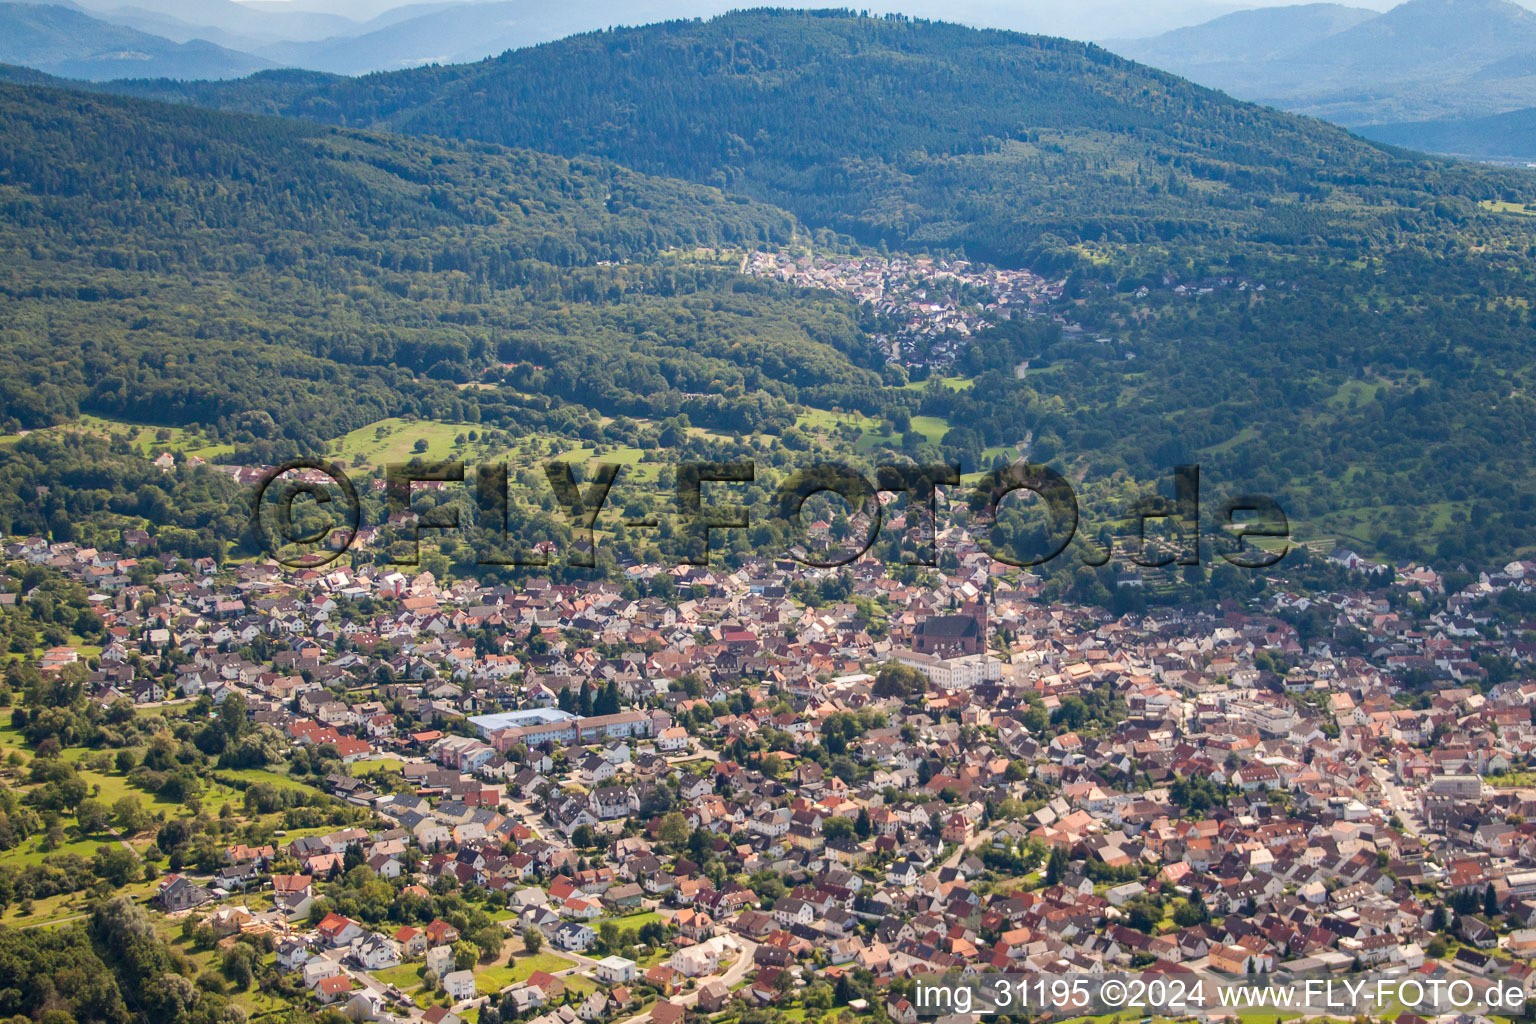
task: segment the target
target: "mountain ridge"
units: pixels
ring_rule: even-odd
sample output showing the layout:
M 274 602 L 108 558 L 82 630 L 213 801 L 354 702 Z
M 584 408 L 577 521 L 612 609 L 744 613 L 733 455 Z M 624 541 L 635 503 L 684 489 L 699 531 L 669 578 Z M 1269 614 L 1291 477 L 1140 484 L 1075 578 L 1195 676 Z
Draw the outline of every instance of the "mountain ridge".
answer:
M 1387 11 L 1343 25 L 1314 5 L 1246 12 L 1147 39 L 1116 42 L 1114 50 L 1246 99 L 1320 117 L 1350 126 L 1485 115 L 1536 103 L 1536 14 L 1509 0 L 1408 0 Z M 1302 20 L 1287 32 L 1280 31 L 1287 16 Z M 1283 40 L 1284 46 L 1266 48 L 1266 35 Z M 1248 26 L 1246 36 L 1233 26 Z M 1223 47 L 1236 50 L 1224 57 Z
M 23 65 L 48 74 L 95 81 L 132 77 L 150 67 L 165 78 L 216 79 L 244 76 L 273 65 L 261 57 L 228 49 L 203 39 L 178 42 L 93 17 L 73 7 L 55 4 L 0 2 L 0 62 Z
M 278 64 L 347 75 L 354 75 L 423 65 L 472 62 L 509 50 L 534 45 L 619 22 L 609 21 L 602 1 L 580 0 L 565 5 L 532 9 L 524 2 L 486 2 L 467 4 L 427 4 L 421 13 L 391 12 L 351 33 L 308 42 L 283 42 L 254 48 L 253 52 Z M 711 2 L 679 3 L 674 0 L 638 0 L 623 7 L 623 23 L 634 24 L 704 12 L 719 6 Z
M 1390 144 L 1451 154 L 1475 160 L 1536 165 L 1536 106 L 1477 118 L 1460 118 L 1363 126 L 1358 130 L 1368 137 Z
M 1179 70 L 1165 61 L 1185 65 L 1220 64 L 1276 59 L 1379 15 L 1374 11 L 1338 3 L 1312 3 L 1290 6 L 1257 8 L 1229 14 L 1198 25 L 1174 30 L 1148 39 L 1114 39 L 1103 42 L 1107 49 L 1143 63 L 1169 70 Z
M 302 117 L 332 124 L 492 142 L 572 155 L 594 154 L 643 171 L 724 187 L 790 210 L 811 224 L 847 233 L 872 244 L 959 248 L 1006 265 L 1024 263 L 1089 242 L 1213 237 L 1308 237 L 1338 246 L 1380 230 L 1352 204 L 1326 202 L 1331 192 L 1353 192 L 1360 180 L 1394 174 L 1434 190 L 1469 177 L 1443 178 L 1434 161 L 1390 150 L 1329 125 L 1245 103 L 1080 42 L 906 19 L 858 17 L 847 12 L 759 9 L 716 18 L 583 34 L 468 65 L 423 68 L 351 79 L 264 74 L 228 83 L 112 83 L 114 90 L 229 109 Z M 841 126 L 837 145 L 825 138 L 824 124 Z

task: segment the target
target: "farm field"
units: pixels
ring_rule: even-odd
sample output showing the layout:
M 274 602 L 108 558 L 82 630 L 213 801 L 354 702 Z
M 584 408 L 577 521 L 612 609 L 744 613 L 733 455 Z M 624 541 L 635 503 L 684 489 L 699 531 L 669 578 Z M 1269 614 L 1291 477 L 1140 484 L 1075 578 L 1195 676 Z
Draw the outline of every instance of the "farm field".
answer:
M 195 456 L 211 462 L 234 451 L 235 445 L 212 441 L 202 434 L 184 428 L 141 424 L 124 420 L 86 414 L 52 427 L 40 428 L 44 432 L 66 433 L 71 432 L 91 434 L 102 437 L 126 437 L 131 448 L 139 454 L 151 458 L 166 452 L 188 456 Z M 23 434 L 14 434 L 0 439 L 0 443 L 13 442 Z

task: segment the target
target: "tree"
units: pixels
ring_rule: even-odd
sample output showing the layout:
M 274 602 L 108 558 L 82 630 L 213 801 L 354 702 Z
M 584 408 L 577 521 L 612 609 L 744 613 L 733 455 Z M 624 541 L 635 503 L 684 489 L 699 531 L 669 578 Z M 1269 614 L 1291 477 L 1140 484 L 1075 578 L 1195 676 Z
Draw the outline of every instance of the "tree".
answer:
M 832 842 L 849 837 L 856 834 L 856 824 L 843 817 L 828 817 L 823 823 L 822 828 L 823 837 L 828 842 Z
M 1160 921 L 1162 913 L 1161 908 L 1149 900 L 1137 899 L 1129 902 L 1126 908 L 1126 916 L 1127 924 L 1132 928 L 1142 932 L 1150 933 Z
M 76 807 L 76 817 L 78 826 L 83 835 L 96 835 L 107 831 L 110 823 L 110 817 L 107 807 L 97 799 L 84 799 Z
M 462 939 L 452 945 L 455 970 L 468 970 L 474 967 L 480 957 L 481 949 L 474 944 Z
M 498 956 L 506 939 L 506 934 L 501 925 L 479 911 L 474 915 L 479 924 L 473 924 L 467 934 L 467 938 L 478 947 L 482 959 L 490 960 Z
M 616 681 L 610 680 L 597 695 L 594 701 L 594 710 L 596 714 L 601 715 L 617 714 L 621 708 L 621 699 Z
M 1065 848 L 1059 845 L 1053 845 L 1047 863 L 1047 867 L 1045 879 L 1048 886 L 1059 884 L 1068 866 L 1068 857 Z
M 1209 912 L 1199 892 L 1192 892 L 1185 902 L 1176 909 L 1174 915 L 1174 922 L 1181 927 L 1192 927 L 1203 923 L 1209 920 Z
M 751 876 L 748 884 L 760 897 L 766 905 L 770 905 L 779 898 L 786 894 L 788 890 L 783 881 L 777 873 L 771 870 L 765 869 Z
M 895 662 L 888 662 L 878 671 L 872 691 L 876 697 L 895 697 L 902 700 L 924 693 L 927 687 L 927 678 L 915 669 Z
M 671 811 L 663 817 L 658 830 L 658 838 L 665 844 L 674 849 L 680 848 L 688 839 L 690 831 L 686 817 L 680 811 Z
M 542 949 L 544 938 L 542 933 L 538 928 L 529 926 L 523 935 L 523 943 L 526 954 L 530 956 L 537 956 Z
M 224 953 L 221 966 L 223 974 L 241 991 L 248 990 L 255 978 L 254 964 L 255 960 L 255 951 L 247 944 L 237 942 Z
M 713 853 L 713 836 L 704 828 L 699 828 L 692 831 L 688 839 L 688 849 L 690 858 L 700 865 L 704 864 Z
M 118 845 L 114 845 L 98 847 L 92 861 L 92 869 L 97 876 L 119 888 L 138 880 L 142 875 L 142 867 L 136 854 Z
M 1483 913 L 1490 918 L 1495 917 L 1500 913 L 1500 909 L 1497 894 L 1491 881 L 1486 888 L 1483 897 Z
M 218 718 L 219 723 L 230 740 L 238 739 L 249 727 L 246 698 L 241 693 L 236 692 L 228 695 L 219 707 Z

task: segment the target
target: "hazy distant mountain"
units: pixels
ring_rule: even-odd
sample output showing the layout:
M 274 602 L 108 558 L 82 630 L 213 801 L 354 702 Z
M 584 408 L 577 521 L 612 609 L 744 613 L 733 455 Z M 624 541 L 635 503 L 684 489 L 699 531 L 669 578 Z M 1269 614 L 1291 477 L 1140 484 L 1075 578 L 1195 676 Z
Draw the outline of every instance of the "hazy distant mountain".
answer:
M 1462 118 L 1367 126 L 1357 130 L 1372 139 L 1417 149 L 1498 162 L 1536 163 L 1536 108 L 1525 108 L 1480 118 Z
M 0 3 L 0 62 L 17 64 L 65 77 L 93 80 L 152 76 L 180 79 L 219 79 L 241 77 L 272 65 L 268 61 L 249 54 L 230 50 L 204 40 L 177 42 L 124 26 L 111 24 L 66 6 L 23 3 Z
M 1316 65 L 1339 65 L 1362 69 L 1376 69 L 1385 74 L 1406 78 L 1422 68 L 1464 69 L 1469 62 L 1477 67 L 1506 56 L 1529 53 L 1536 44 L 1536 14 L 1508 0 L 1410 0 L 1370 20 L 1327 39 L 1300 56 Z
M 278 14 L 305 12 L 330 15 L 362 24 L 395 10 L 403 9 L 400 0 L 242 0 L 242 6 L 255 10 Z M 407 7 L 419 8 L 427 5 L 421 4 L 408 4 Z M 449 2 L 462 2 L 462 0 L 449 0 Z
M 618 5 L 608 0 L 590 0 L 554 5 L 518 1 L 506 2 L 412 5 L 387 12 L 356 33 L 309 42 L 287 42 L 260 47 L 253 51 L 279 64 L 351 75 L 423 65 L 473 62 L 513 49 L 547 42 L 580 32 L 609 27 L 712 14 L 726 5 L 718 0 L 633 0 Z
M 1112 44 L 1116 51 L 1247 98 L 1353 125 L 1489 114 L 1536 104 L 1536 14 L 1508 0 L 1410 0 L 1382 14 L 1334 5 L 1312 5 L 1245 12 L 1153 38 Z
M 285 10 L 273 10 L 233 0 L 43 0 L 83 10 L 102 20 L 139 29 L 180 42 L 196 38 L 204 38 L 239 49 L 249 49 L 256 45 L 287 40 L 313 40 L 344 33 L 359 28 L 356 21 L 332 13 L 312 12 L 293 4 Z
M 582 34 L 468 65 L 427 67 L 356 78 L 284 71 L 219 83 L 110 83 L 107 87 L 139 95 L 383 130 L 497 143 L 573 156 L 598 155 L 641 170 L 716 185 L 785 207 L 811 224 L 894 245 L 954 246 L 997 262 L 1021 261 L 1079 230 L 1114 238 L 1195 237 L 1213 231 L 1259 231 L 1266 237 L 1342 237 L 1354 228 L 1324 223 L 1321 206 L 1287 220 L 1266 197 L 1366 180 L 1354 168 L 1405 161 L 1331 126 L 1246 103 L 1120 58 L 1090 44 L 934 23 L 761 9 L 701 22 L 676 21 L 638 29 Z M 1169 182 L 1165 170 L 1188 163 L 1226 198 L 1213 204 L 1208 191 Z M 1120 167 L 1160 168 L 1114 184 L 1089 172 Z M 1011 211 L 1042 204 L 1050 212 L 1026 231 Z M 1213 229 L 1217 208 L 1238 220 Z
M 1283 60 L 1333 35 L 1378 16 L 1376 11 L 1330 3 L 1318 3 L 1295 6 L 1272 7 L 1235 12 L 1199 25 L 1178 29 L 1150 39 L 1106 41 L 1105 46 L 1127 57 L 1191 77 L 1240 76 L 1243 67 L 1253 62 Z

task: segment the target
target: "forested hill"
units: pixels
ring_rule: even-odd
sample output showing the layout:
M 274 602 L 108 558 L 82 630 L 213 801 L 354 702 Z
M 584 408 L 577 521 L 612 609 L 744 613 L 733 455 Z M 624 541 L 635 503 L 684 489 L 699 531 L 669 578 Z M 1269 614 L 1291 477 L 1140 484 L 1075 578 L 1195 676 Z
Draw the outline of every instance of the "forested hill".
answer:
M 909 248 L 953 246 L 1001 263 L 1035 262 L 1078 242 L 1250 240 L 1339 247 L 1380 242 L 1433 219 L 1434 201 L 1452 196 L 1481 201 L 1518 187 L 1514 179 L 1384 148 L 1329 125 L 1242 102 L 1079 42 L 944 24 L 826 12 L 755 10 L 716 18 L 586 34 L 468 65 L 425 68 L 349 79 L 282 72 L 226 83 L 116 83 L 113 88 L 320 121 L 608 157 L 635 169 L 708 183 L 784 206 L 810 223 Z
M 160 93 L 463 138 L 448 142 L 37 87 L 0 87 L 0 335 L 16 368 L 0 385 L 0 426 L 38 426 L 84 411 L 151 424 L 192 425 L 254 464 L 331 449 L 338 436 L 395 415 L 487 425 L 514 435 L 596 433 L 596 415 L 782 436 L 814 410 L 851 409 L 943 425 L 902 448 L 925 461 L 998 459 L 1028 437 L 1032 453 L 1108 494 L 1190 461 L 1227 487 L 1276 496 L 1308 537 L 1331 534 L 1372 552 L 1496 560 L 1530 550 L 1536 526 L 1536 419 L 1531 263 L 1536 243 L 1532 175 L 1411 157 L 1304 119 L 1246 105 L 1075 43 L 898 21 L 756 12 L 711 21 L 590 35 L 476 65 L 344 80 L 283 73 Z M 905 389 L 902 369 L 885 366 L 851 300 L 736 274 L 741 250 L 805 239 L 791 214 L 734 192 L 786 202 L 811 225 L 845 226 L 913 248 L 952 244 L 1011 263 L 1060 257 L 1075 267 L 1060 312 L 1083 330 L 1057 333 L 1024 319 L 969 338 L 960 363 L 974 386 Z M 572 152 L 591 150 L 728 188 L 646 176 L 595 156 L 549 156 L 473 138 L 480 134 Z
M 699 246 L 751 247 L 789 242 L 796 225 L 788 214 L 704 187 L 650 178 L 592 158 L 575 160 L 478 144 L 454 146 L 173 105 L 31 87 L 0 86 L 0 331 L 12 371 L 0 376 L 0 421 L 6 431 L 49 424 L 85 411 L 163 425 L 203 424 L 237 444 L 269 446 L 255 458 L 322 451 L 325 440 L 390 415 L 515 421 L 522 397 L 460 390 L 490 366 L 519 365 L 541 408 L 563 396 L 612 413 L 674 413 L 703 391 L 733 392 L 694 414 L 752 428 L 806 383 L 880 384 L 872 365 L 850 305 L 825 296 L 796 297 L 777 285 L 743 283 L 730 271 L 657 257 Z

